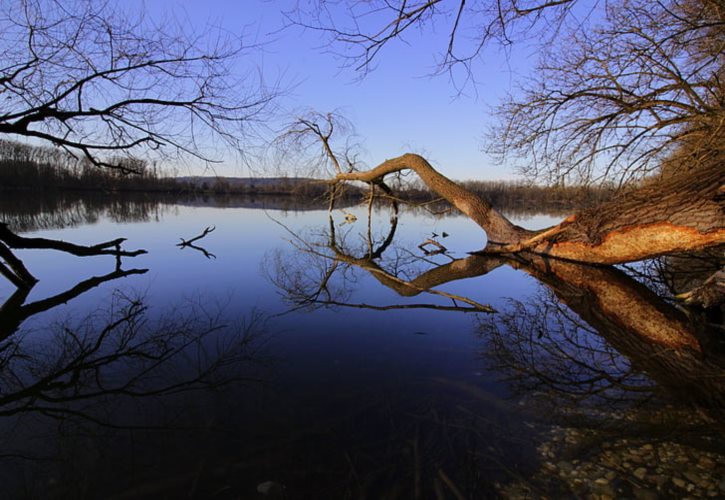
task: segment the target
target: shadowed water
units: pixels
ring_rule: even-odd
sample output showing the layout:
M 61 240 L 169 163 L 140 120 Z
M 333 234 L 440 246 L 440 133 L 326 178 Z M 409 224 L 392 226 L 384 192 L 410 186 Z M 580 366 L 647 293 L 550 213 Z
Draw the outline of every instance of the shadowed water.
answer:
M 39 281 L 30 291 L 0 281 L 0 385 L 1 490 L 7 498 L 310 498 L 671 497 L 725 496 L 725 451 L 722 440 L 725 381 L 722 330 L 717 313 L 681 309 L 670 297 L 706 277 L 722 263 L 707 256 L 665 258 L 620 269 L 596 268 L 526 256 L 515 258 L 470 256 L 486 243 L 482 232 L 469 220 L 439 207 L 394 210 L 381 206 L 346 206 L 331 214 L 314 200 L 78 197 L 35 199 L 3 195 L 0 218 L 22 233 L 88 244 L 126 236 L 127 249 L 144 248 L 148 253 L 116 264 L 114 257 L 76 257 L 49 250 L 16 252 Z M 536 229 L 555 223 L 560 217 L 518 210 L 512 214 L 520 224 Z M 201 234 L 206 227 L 216 229 L 193 243 L 207 252 L 175 245 Z M 429 238 L 446 248 L 423 246 Z

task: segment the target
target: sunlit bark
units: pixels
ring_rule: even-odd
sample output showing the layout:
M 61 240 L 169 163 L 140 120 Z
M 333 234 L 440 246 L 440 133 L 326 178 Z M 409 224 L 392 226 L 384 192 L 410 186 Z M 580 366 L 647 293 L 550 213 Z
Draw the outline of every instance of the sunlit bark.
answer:
M 390 174 L 408 169 L 415 171 L 432 191 L 444 198 L 474 221 L 486 232 L 489 244 L 485 251 L 503 253 L 511 253 L 528 250 L 538 254 L 582 262 L 600 264 L 613 264 L 634 261 L 668 253 L 698 249 L 725 243 L 725 225 L 722 194 L 725 187 L 725 172 L 717 162 L 685 175 L 673 177 L 650 186 L 626 192 L 612 201 L 569 217 L 553 228 L 536 232 L 529 231 L 512 223 L 485 200 L 437 172 L 423 157 L 413 154 L 406 154 L 396 158 L 387 160 L 371 170 L 340 173 L 335 176 L 333 183 L 348 181 L 375 182 Z

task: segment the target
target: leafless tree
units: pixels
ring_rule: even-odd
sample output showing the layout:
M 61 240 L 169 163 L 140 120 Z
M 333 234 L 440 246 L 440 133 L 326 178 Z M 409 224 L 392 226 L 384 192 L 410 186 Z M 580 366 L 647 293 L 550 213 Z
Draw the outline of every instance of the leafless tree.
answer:
M 378 0 L 364 2 L 348 1 L 339 2 L 323 0 L 298 0 L 294 9 L 285 13 L 290 24 L 323 33 L 327 38 L 331 52 L 343 57 L 345 64 L 363 72 L 371 70 L 384 48 L 396 42 L 408 42 L 411 32 L 420 31 L 427 33 L 437 31 L 447 34 L 439 51 L 436 72 L 447 72 L 461 66 L 465 68 L 467 77 L 475 79 L 473 66 L 490 43 L 509 44 L 524 37 L 551 38 L 570 14 L 577 0 L 497 0 L 493 1 L 477 0 L 400 0 L 396 1 Z
M 154 22 L 111 1 L 10 0 L 0 5 L 0 97 L 4 105 L 0 117 L 0 134 L 23 137 L 51 143 L 76 159 L 81 167 L 88 164 L 115 169 L 123 173 L 142 173 L 140 155 L 188 155 L 206 161 L 214 160 L 212 147 L 220 141 L 241 151 L 255 124 L 264 118 L 277 92 L 277 88 L 266 88 L 261 78 L 235 76 L 234 65 L 249 48 L 242 40 L 214 29 L 197 35 L 178 23 Z M 30 286 L 35 280 L 12 253 L 12 249 L 40 243 L 40 247 L 69 251 L 70 247 L 47 241 L 25 241 L 4 227 L 0 243 L 0 270 L 18 286 Z M 72 244 L 76 255 L 107 253 L 118 256 L 142 253 L 121 250 L 119 240 L 82 249 Z
M 117 161 L 122 158 L 153 151 L 165 154 L 187 154 L 203 160 L 214 160 L 208 141 L 215 138 L 240 149 L 254 126 L 268 111 L 276 92 L 251 74 L 241 77 L 235 76 L 233 64 L 250 48 L 242 40 L 215 30 L 198 35 L 173 22 L 155 22 L 110 1 L 9 0 L 0 6 L 0 95 L 3 101 L 3 111 L 0 115 L 0 132 L 47 141 L 92 164 L 132 172 L 134 163 Z
M 481 44 L 512 39 L 506 33 L 524 34 L 531 29 L 554 28 L 539 73 L 531 89 L 513 97 L 499 109 L 504 122 L 495 136 L 494 149 L 506 159 L 519 153 L 527 161 L 526 172 L 553 182 L 575 178 L 581 181 L 605 180 L 631 184 L 649 175 L 648 181 L 601 205 L 572 215 L 548 230 L 529 231 L 512 223 L 486 200 L 444 176 L 420 155 L 407 154 L 387 160 L 368 170 L 335 172 L 330 183 L 383 181 L 386 176 L 412 169 L 429 188 L 476 222 L 488 235 L 487 251 L 502 253 L 528 251 L 571 260 L 600 264 L 621 263 L 679 251 L 686 251 L 725 243 L 722 190 L 725 179 L 723 140 L 723 85 L 725 12 L 720 2 L 708 0 L 665 1 L 613 0 L 594 4 L 596 10 L 589 20 L 568 21 L 575 2 L 490 2 L 493 7 L 478 25 L 482 31 Z M 332 10 L 330 2 L 318 1 L 314 26 L 331 34 L 333 40 L 361 48 L 364 67 L 385 45 L 413 27 L 423 27 L 444 14 L 442 2 L 349 2 L 348 21 L 355 27 L 351 32 L 336 25 L 340 12 Z M 454 25 L 484 3 L 451 2 L 457 6 Z M 457 40 L 457 29 L 451 29 L 451 40 Z M 383 28 L 374 28 L 381 18 Z
M 663 171 L 673 175 L 678 170 L 695 170 L 698 164 L 723 161 L 724 128 L 725 6 L 714 0 L 656 1 L 627 0 L 608 2 L 602 19 L 569 31 L 545 51 L 532 79 L 527 82 L 519 93 L 508 98 L 498 109 L 502 123 L 491 135 L 492 150 L 505 160 L 517 155 L 521 160 L 519 167 L 525 174 L 559 184 L 566 180 L 592 181 L 607 179 L 621 184 Z

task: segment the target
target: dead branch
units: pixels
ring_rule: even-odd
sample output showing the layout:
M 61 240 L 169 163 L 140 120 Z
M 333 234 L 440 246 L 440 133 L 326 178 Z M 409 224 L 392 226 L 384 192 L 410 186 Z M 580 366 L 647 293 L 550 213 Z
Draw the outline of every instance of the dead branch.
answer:
M 88 256 L 107 255 L 132 257 L 147 253 L 147 251 L 142 249 L 131 251 L 121 250 L 120 246 L 126 239 L 120 238 L 88 246 L 80 245 L 63 241 L 43 238 L 29 238 L 20 236 L 12 232 L 5 223 L 0 223 L 0 240 L 9 247 L 15 249 L 49 249 L 58 250 L 78 256 Z
M 207 259 L 216 258 L 214 254 L 206 250 L 205 248 L 194 245 L 193 242 L 197 241 L 203 238 L 216 229 L 215 226 L 209 226 L 199 235 L 188 240 L 181 238 L 181 242 L 176 244 L 180 249 L 188 247 L 203 253 Z
M 215 230 L 215 226 L 210 226 L 205 228 L 203 232 L 199 235 L 188 240 L 181 238 L 181 242 L 176 245 L 180 247 L 191 246 L 192 243 L 199 240 L 203 238 Z
M 12 335 L 27 318 L 65 303 L 104 283 L 133 275 L 145 274 L 148 269 L 137 269 L 123 270 L 118 269 L 103 276 L 95 276 L 80 282 L 66 291 L 50 297 L 30 303 L 25 302 L 32 288 L 18 286 L 18 290 L 0 306 L 0 341 Z

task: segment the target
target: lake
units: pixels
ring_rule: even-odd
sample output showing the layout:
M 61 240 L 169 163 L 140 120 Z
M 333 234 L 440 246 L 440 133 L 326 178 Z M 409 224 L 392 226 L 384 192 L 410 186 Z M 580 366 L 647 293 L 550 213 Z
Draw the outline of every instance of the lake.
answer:
M 671 297 L 720 267 L 722 250 L 709 255 L 666 257 L 613 270 L 539 258 L 469 255 L 485 246 L 485 234 L 471 221 L 438 205 L 395 209 L 385 204 L 344 204 L 329 214 L 324 201 L 263 198 L 43 195 L 3 193 L 0 203 L 0 219 L 24 236 L 40 236 L 90 245 L 124 236 L 126 250 L 145 249 L 147 253 L 117 262 L 113 256 L 78 257 L 51 250 L 17 250 L 17 255 L 39 282 L 27 292 L 0 279 L 0 421 L 2 498 L 368 498 L 403 499 L 563 497 L 640 499 L 725 496 L 725 339 L 719 312 L 683 310 Z M 507 213 L 520 224 L 535 230 L 558 222 L 562 216 L 518 209 Z M 202 234 L 207 235 L 182 248 L 176 244 Z

